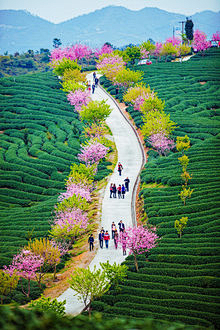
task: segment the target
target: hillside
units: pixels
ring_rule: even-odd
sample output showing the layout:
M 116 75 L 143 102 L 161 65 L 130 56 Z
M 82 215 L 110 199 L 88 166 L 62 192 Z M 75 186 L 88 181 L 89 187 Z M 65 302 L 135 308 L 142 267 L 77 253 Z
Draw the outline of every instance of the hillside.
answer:
M 109 6 L 85 15 L 82 15 L 59 24 L 54 24 L 22 10 L 0 10 L 0 17 L 1 22 L 0 29 L 1 36 L 0 49 L 1 54 L 7 51 L 10 53 L 27 51 L 29 49 L 38 50 L 41 48 L 52 48 L 52 42 L 54 38 L 60 38 L 64 46 L 79 42 L 88 44 L 89 46 L 96 47 L 103 45 L 105 42 L 109 42 L 116 46 L 122 46 L 131 43 L 137 44 L 150 38 L 156 41 L 163 41 L 172 35 L 173 27 L 180 27 L 180 21 L 185 20 L 185 16 L 180 14 L 172 13 L 155 8 L 151 8 L 147 7 L 138 11 L 134 11 L 118 6 Z M 220 29 L 220 13 L 216 13 L 209 11 L 205 11 L 191 16 L 195 24 L 194 28 L 202 30 L 211 38 L 212 34 Z
M 174 151 L 165 157 L 159 157 L 157 152 L 150 150 L 148 154 L 148 160 L 141 174 L 141 188 L 140 195 L 143 200 L 144 210 L 147 215 L 147 222 L 158 227 L 157 232 L 162 238 L 157 247 L 151 250 L 147 256 L 139 256 L 139 274 L 135 270 L 133 256 L 129 256 L 124 263 L 129 266 L 128 279 L 121 285 L 119 293 L 112 287 L 110 294 L 103 296 L 100 301 L 93 302 L 93 311 L 103 312 L 104 317 L 111 318 L 125 316 L 131 318 L 140 318 L 151 317 L 158 319 L 170 320 L 208 327 L 214 324 L 215 328 L 219 329 L 220 321 L 218 313 L 220 305 L 219 294 L 220 236 L 219 231 L 220 199 L 219 180 L 220 166 L 219 168 L 220 146 L 219 133 L 220 123 L 219 72 L 220 54 L 219 50 L 210 49 L 205 56 L 197 55 L 187 62 L 181 63 L 160 63 L 135 68 L 144 71 L 144 81 L 151 86 L 166 103 L 166 109 L 178 126 L 173 136 L 189 136 L 191 143 L 191 148 L 185 152 L 189 159 L 188 171 L 192 177 L 190 181 L 190 188 L 195 190 L 184 206 L 178 195 L 181 190 L 181 167 L 178 160 L 181 154 Z M 188 217 L 188 222 L 181 239 L 178 236 L 173 222 L 182 217 Z M 133 106 L 126 108 L 139 128 L 142 124 L 141 112 L 133 110 Z M 105 87 L 111 85 L 107 80 L 101 79 Z M 109 87 L 110 92 L 115 95 L 115 87 Z
M 58 194 L 65 189 L 65 179 L 69 173 L 70 165 L 74 162 L 78 163 L 77 155 L 80 149 L 80 137 L 82 126 L 77 115 L 67 101 L 65 94 L 61 91 L 59 81 L 50 73 L 42 73 L 10 78 L 4 78 L 0 79 L 1 117 L 0 139 L 1 149 L 0 182 L 1 189 L 0 198 L 0 208 L 1 218 L 0 222 L 1 240 L 0 250 L 1 254 L 1 267 L 10 262 L 11 258 L 19 249 L 25 245 L 31 232 L 33 237 L 41 237 L 47 235 L 50 228 L 49 221 L 52 217 L 52 212 L 57 201 Z

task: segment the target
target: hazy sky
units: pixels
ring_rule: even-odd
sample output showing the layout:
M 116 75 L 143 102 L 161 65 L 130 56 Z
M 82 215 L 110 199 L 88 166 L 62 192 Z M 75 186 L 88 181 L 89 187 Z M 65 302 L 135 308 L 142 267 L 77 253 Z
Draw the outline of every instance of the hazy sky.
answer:
M 220 11 L 220 0 L 0 0 L 0 9 L 21 9 L 26 10 L 33 14 L 37 15 L 52 22 L 57 23 L 70 19 L 74 17 L 94 11 L 110 5 L 123 6 L 132 10 L 139 10 L 145 7 L 156 7 L 171 12 L 183 14 L 189 16 L 197 12 L 200 12 L 205 10 Z

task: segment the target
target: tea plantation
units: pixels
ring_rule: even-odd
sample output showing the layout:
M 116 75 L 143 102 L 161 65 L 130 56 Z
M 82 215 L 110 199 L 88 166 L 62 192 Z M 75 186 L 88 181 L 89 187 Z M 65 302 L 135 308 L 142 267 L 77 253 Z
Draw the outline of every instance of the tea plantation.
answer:
M 134 68 L 144 71 L 144 82 L 154 88 L 160 98 L 166 101 L 166 109 L 171 115 L 171 119 L 177 123 L 179 127 L 174 131 L 174 136 L 189 136 L 191 143 L 191 148 L 185 153 L 189 158 L 188 172 L 192 175 L 189 185 L 194 191 L 191 197 L 184 206 L 178 195 L 181 190 L 181 167 L 177 159 L 182 155 L 176 151 L 165 157 L 160 156 L 153 150 L 148 151 L 148 161 L 141 175 L 142 189 L 140 193 L 144 200 L 144 209 L 147 214 L 149 223 L 157 226 L 157 232 L 162 238 L 158 246 L 150 251 L 149 256 L 139 256 L 139 273 L 135 272 L 132 255 L 128 257 L 125 262 L 129 267 L 128 278 L 120 287 L 119 293 L 113 288 L 99 301 L 93 302 L 93 310 L 101 310 L 108 319 L 117 316 L 126 316 L 136 318 L 153 317 L 153 318 L 176 321 L 208 327 L 212 325 L 219 329 L 220 319 L 218 313 L 220 306 L 219 291 L 220 241 L 220 202 L 220 166 L 219 162 L 220 150 L 219 118 L 220 110 L 220 50 L 210 49 L 205 56 L 196 55 L 187 62 L 179 63 L 160 63 Z M 174 225 L 174 221 L 183 217 L 188 217 L 188 223 L 181 240 L 178 236 Z M 128 106 L 127 110 L 135 120 L 137 127 L 142 125 L 141 113 Z M 114 87 L 109 87 L 111 93 L 115 94 Z M 152 188 L 152 183 L 158 183 L 157 188 Z M 121 98 L 120 94 L 116 97 Z
M 30 236 L 37 237 L 45 236 L 50 228 L 49 219 L 51 219 L 54 206 L 57 201 L 58 193 L 64 191 L 66 177 L 69 173 L 71 163 L 78 162 L 77 156 L 80 148 L 80 136 L 82 129 L 82 125 L 76 114 L 66 100 L 66 96 L 60 89 L 59 81 L 50 73 L 41 73 L 11 78 L 4 78 L 0 79 L 1 118 L 0 139 L 1 143 L 0 182 L 1 187 L 0 198 L 0 234 L 1 266 L 9 264 L 13 255 L 17 252 L 19 248 L 24 246 Z

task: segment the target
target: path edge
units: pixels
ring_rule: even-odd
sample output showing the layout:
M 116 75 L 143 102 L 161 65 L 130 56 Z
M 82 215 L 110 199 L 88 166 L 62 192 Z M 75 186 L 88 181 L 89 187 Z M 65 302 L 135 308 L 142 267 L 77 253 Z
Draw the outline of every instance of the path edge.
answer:
M 131 204 L 131 213 L 133 226 L 135 227 L 137 226 L 136 211 L 136 199 L 137 191 L 140 181 L 140 174 L 146 162 L 146 158 L 144 149 L 141 141 L 136 129 L 129 119 L 127 118 L 121 109 L 119 105 L 113 96 L 110 94 L 99 84 L 100 89 L 106 93 L 111 99 L 117 107 L 124 118 L 131 127 L 134 132 L 136 136 L 141 150 L 142 156 L 142 160 L 141 167 L 139 171 L 136 179 L 134 185 L 132 193 Z

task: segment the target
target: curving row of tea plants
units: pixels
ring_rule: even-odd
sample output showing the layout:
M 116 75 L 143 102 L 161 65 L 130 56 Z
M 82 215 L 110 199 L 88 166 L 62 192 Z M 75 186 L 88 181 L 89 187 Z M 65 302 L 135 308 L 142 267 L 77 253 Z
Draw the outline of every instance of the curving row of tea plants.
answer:
M 0 197 L 0 211 L 1 215 L 0 226 L 1 235 L 0 240 L 1 266 L 9 264 L 11 258 L 19 249 L 25 245 L 30 237 L 39 237 L 46 236 L 50 227 L 49 220 L 52 216 L 52 211 L 57 201 L 58 194 L 65 190 L 65 179 L 69 173 L 70 164 L 79 162 L 77 156 L 80 149 L 80 136 L 82 129 L 82 125 L 73 109 L 67 102 L 65 94 L 61 91 L 59 81 L 50 73 L 42 73 L 12 78 L 4 78 L 0 80 L 1 118 L 0 138 L 1 142 L 0 183 L 1 188 Z
M 144 73 L 144 81 L 157 91 L 159 97 L 166 101 L 166 109 L 171 115 L 171 119 L 177 123 L 179 127 L 174 131 L 174 136 L 189 136 L 192 147 L 185 153 L 189 158 L 188 170 L 192 178 L 189 185 L 194 191 L 191 197 L 184 206 L 178 195 L 182 189 L 181 169 L 178 159 L 180 153 L 174 152 L 165 157 L 160 156 L 153 150 L 148 151 L 148 161 L 141 175 L 141 195 L 144 201 L 144 210 L 147 215 L 149 223 L 157 226 L 157 233 L 163 237 L 158 246 L 151 250 L 148 257 L 139 256 L 140 272 L 136 273 L 133 264 L 132 256 L 127 258 L 125 262 L 129 267 L 128 278 L 120 287 L 120 292 L 115 291 L 113 287 L 100 301 L 93 302 L 93 309 L 102 311 L 106 317 L 125 316 L 136 318 L 151 317 L 161 319 L 180 321 L 190 324 L 195 324 L 207 327 L 214 325 L 217 329 L 220 324 L 219 312 L 220 302 L 219 296 L 220 236 L 220 202 L 220 167 L 219 163 L 220 149 L 219 119 L 220 109 L 219 89 L 220 75 L 219 69 L 220 59 L 220 51 L 211 49 L 203 56 L 196 55 L 187 62 L 179 63 L 162 63 L 140 68 Z M 182 217 L 188 217 L 187 227 L 184 231 L 180 240 L 174 227 L 174 221 Z M 142 124 L 141 113 L 128 106 L 127 110 L 139 128 Z M 115 88 L 104 79 L 102 81 L 112 94 L 115 95 Z M 120 93 L 116 96 L 121 100 L 122 96 Z

